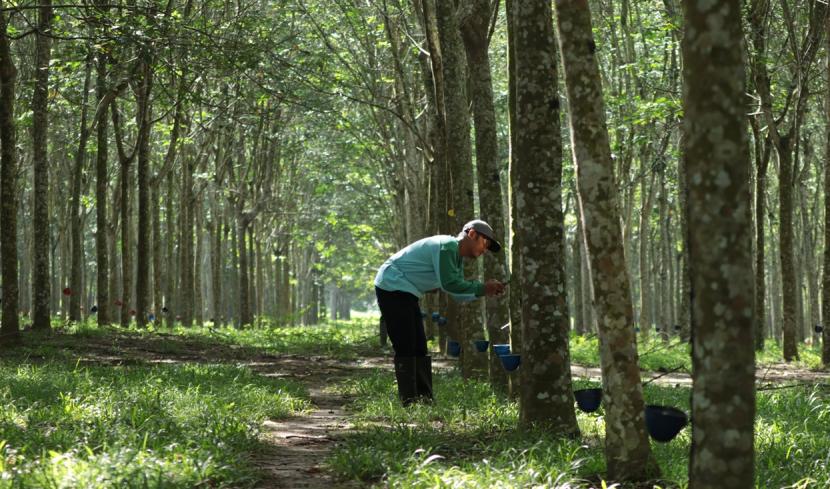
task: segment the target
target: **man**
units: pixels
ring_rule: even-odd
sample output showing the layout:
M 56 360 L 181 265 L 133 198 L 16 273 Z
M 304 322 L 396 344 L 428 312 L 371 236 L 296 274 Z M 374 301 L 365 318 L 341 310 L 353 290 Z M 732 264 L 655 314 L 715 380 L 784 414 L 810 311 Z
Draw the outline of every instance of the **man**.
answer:
M 484 296 L 498 296 L 504 292 L 504 284 L 492 278 L 483 283 L 477 280 L 466 281 L 463 274 L 463 258 L 477 258 L 487 251 L 498 252 L 501 248 L 490 225 L 480 219 L 467 222 L 457 237 L 446 235 L 433 236 L 416 241 L 393 255 L 380 267 L 374 282 L 379 307 L 395 352 L 395 371 L 399 396 L 405 406 L 417 401 L 432 401 L 431 357 L 427 355 L 427 345 L 419 301 L 423 294 L 439 289 L 446 291 L 456 300 L 467 301 Z

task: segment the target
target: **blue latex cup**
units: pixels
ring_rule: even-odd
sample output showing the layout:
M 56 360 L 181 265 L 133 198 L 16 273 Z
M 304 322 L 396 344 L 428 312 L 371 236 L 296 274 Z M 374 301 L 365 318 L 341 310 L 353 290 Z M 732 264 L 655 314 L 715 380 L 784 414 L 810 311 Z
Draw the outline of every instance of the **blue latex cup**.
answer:
M 461 351 L 461 346 L 459 342 L 455 341 L 449 341 L 448 344 L 447 351 L 449 355 L 453 357 L 457 357 L 460 355 Z
M 512 371 L 516 370 L 519 366 L 521 362 L 521 356 L 518 354 L 506 354 L 499 357 L 506 371 Z
M 493 344 L 493 351 L 499 356 L 510 354 L 510 344 Z
M 475 347 L 478 352 L 485 352 L 487 349 L 489 345 L 489 341 L 487 340 L 475 340 L 474 343 Z

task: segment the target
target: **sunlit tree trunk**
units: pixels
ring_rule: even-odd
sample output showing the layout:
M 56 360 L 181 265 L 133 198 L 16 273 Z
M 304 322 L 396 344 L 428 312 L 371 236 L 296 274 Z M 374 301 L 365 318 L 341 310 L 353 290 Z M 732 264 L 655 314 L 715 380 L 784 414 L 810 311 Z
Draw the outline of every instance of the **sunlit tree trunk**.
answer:
M 522 271 L 519 282 L 523 298 L 522 309 L 522 359 L 526 366 L 521 369 L 520 394 L 520 420 L 525 425 L 541 423 L 550 425 L 557 433 L 576 436 L 579 432 L 574 409 L 570 370 L 569 327 L 565 273 L 563 191 L 562 182 L 562 145 L 560 127 L 557 58 L 549 0 L 515 0 L 516 96 L 516 153 L 521 166 L 515 173 L 517 179 L 511 183 L 517 205 L 515 229 L 522 243 L 533 244 L 521 248 Z
M 744 67 L 740 2 L 733 0 L 712 5 L 684 2 L 687 27 L 683 42 L 684 65 L 684 131 L 687 136 L 685 169 L 688 188 L 688 243 L 691 257 L 693 342 L 692 443 L 689 474 L 691 488 L 753 488 L 753 430 L 755 411 L 755 374 L 753 332 L 753 291 L 750 166 L 744 102 Z
M 659 470 L 651 454 L 644 421 L 644 404 L 638 364 L 629 281 L 621 238 L 617 193 L 613 172 L 613 164 L 605 121 L 604 102 L 592 31 L 590 11 L 587 0 L 556 0 L 558 31 L 570 110 L 569 115 L 572 145 L 583 221 L 590 260 L 600 338 L 600 353 L 606 415 L 606 436 L 605 449 L 608 477 L 613 480 L 645 480 L 656 477 Z
M 50 192 L 49 185 L 48 126 L 49 116 L 48 97 L 51 51 L 51 37 L 52 7 L 51 0 L 43 0 L 38 9 L 38 30 L 35 35 L 35 76 L 31 107 L 32 113 L 33 172 L 34 176 L 33 189 L 34 202 L 33 217 L 33 232 L 37 237 L 33 243 L 33 273 L 31 285 L 32 299 L 32 329 L 46 330 L 50 329 L 50 247 L 49 204 Z M 76 321 L 80 320 L 80 298 L 81 294 L 80 273 L 80 264 L 76 260 L 73 251 L 72 276 L 71 288 L 73 293 L 70 319 Z M 73 192 L 73 208 L 72 223 L 73 245 L 80 248 L 80 217 L 78 213 L 80 197 Z M 88 131 L 86 127 L 86 103 L 82 110 L 81 132 L 78 159 L 83 162 Z M 90 78 L 90 60 L 87 61 L 84 96 L 86 102 Z M 77 170 L 73 178 L 79 180 L 72 187 L 80 192 L 80 174 Z
M 822 285 L 822 316 L 824 321 L 822 335 L 822 362 L 825 367 L 830 366 L 830 323 L 830 286 L 830 158 L 830 63 L 827 64 L 826 71 L 825 102 L 826 119 L 825 130 L 824 186 L 824 203 L 825 207 L 824 226 L 824 247 Z M 830 54 L 830 16 L 828 16 L 825 30 L 826 52 Z

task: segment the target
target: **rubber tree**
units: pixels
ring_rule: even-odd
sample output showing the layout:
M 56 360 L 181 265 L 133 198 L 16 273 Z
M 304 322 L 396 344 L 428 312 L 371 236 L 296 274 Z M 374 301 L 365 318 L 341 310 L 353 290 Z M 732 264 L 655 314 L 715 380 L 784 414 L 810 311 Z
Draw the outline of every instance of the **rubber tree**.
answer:
M 825 108 L 827 115 L 825 129 L 825 141 L 826 147 L 824 165 L 824 193 L 825 197 L 824 254 L 823 259 L 824 263 L 822 281 L 822 315 L 824 323 L 822 334 L 822 362 L 825 367 L 830 365 L 830 328 L 828 324 L 830 320 L 830 199 L 827 195 L 830 195 L 830 62 L 826 69 L 827 82 L 825 86 Z M 830 54 L 830 34 L 825 39 L 826 52 Z M 827 16 L 825 32 L 830 32 L 830 16 Z
M 692 408 L 693 427 L 690 466 L 690 488 L 753 488 L 753 431 L 755 411 L 754 307 L 749 143 L 744 103 L 745 81 L 740 0 L 715 3 L 683 2 L 687 25 L 682 44 L 684 59 L 684 131 L 686 135 L 685 166 L 688 189 L 688 234 L 686 238 L 691 259 L 692 301 L 692 346 L 693 368 Z
M 18 267 L 17 244 L 17 226 L 18 188 L 16 180 L 18 165 L 16 151 L 15 94 L 17 79 L 17 71 L 10 49 L 10 39 L 7 34 L 7 19 L 4 9 L 6 3 L 0 0 L 0 220 L 3 224 L 0 228 L 0 254 L 2 258 L 0 264 L 3 288 L 2 301 L 2 324 L 0 328 L 0 345 L 14 344 L 19 342 L 20 336 L 18 310 Z
M 474 218 L 473 172 L 470 133 L 470 116 L 468 108 L 467 81 L 467 66 L 461 37 L 457 1 L 437 1 L 435 10 L 443 65 L 444 100 L 446 127 L 446 157 L 450 168 L 449 193 L 453 205 L 449 210 L 451 234 L 459 232 L 464 223 Z M 453 303 L 458 312 L 457 316 L 450 314 L 449 319 L 458 325 L 458 341 L 462 344 L 461 365 L 464 378 L 486 378 L 487 368 L 484 357 L 475 351 L 471 342 L 482 337 L 484 327 L 479 303 L 474 301 L 463 305 Z M 465 260 L 464 269 L 467 278 L 478 275 L 478 266 L 474 260 Z
M 50 259 L 49 199 L 48 122 L 48 97 L 51 51 L 51 37 L 52 9 L 51 0 L 43 0 L 38 9 L 38 24 L 35 41 L 35 81 L 31 105 L 33 117 L 32 124 L 34 195 L 33 232 L 39 238 L 34 240 L 33 253 L 32 302 L 32 325 L 34 329 L 47 330 L 51 328 L 50 317 Z M 77 284 L 72 280 L 73 297 L 70 312 L 70 320 L 80 320 L 80 279 Z M 80 263 L 78 265 L 78 277 L 80 277 Z M 73 260 L 73 272 L 75 272 L 75 264 Z M 88 87 L 89 74 L 86 78 Z M 73 273 L 72 278 L 77 276 Z
M 605 434 L 605 449 L 608 477 L 612 480 L 647 480 L 656 476 L 660 470 L 652 457 L 644 421 L 644 404 L 638 362 L 629 279 L 626 268 L 617 198 L 599 69 L 595 53 L 596 45 L 593 39 L 590 9 L 587 0 L 556 0 L 558 34 L 569 107 L 570 132 L 580 208 L 590 262 L 590 273 L 594 288 L 595 310 L 598 317 L 601 369 L 603 380 L 603 403 L 606 411 Z
M 524 362 L 520 383 L 520 418 L 523 424 L 549 424 L 555 432 L 572 436 L 579 433 L 574 407 L 570 367 L 569 338 L 569 321 L 565 267 L 565 243 L 562 174 L 562 143 L 560 126 L 557 59 L 550 0 L 515 0 L 516 98 L 516 151 L 520 168 L 515 170 L 516 179 L 510 182 L 517 206 L 515 229 L 522 244 L 518 282 L 522 293 L 522 354 Z
M 478 190 L 480 206 L 479 217 L 491 225 L 499 242 L 504 243 L 504 209 L 498 157 L 498 141 L 489 52 L 491 29 L 491 20 L 497 13 L 498 2 L 487 0 L 476 0 L 462 3 L 461 30 L 470 74 L 469 85 L 475 133 L 475 148 Z M 507 331 L 500 328 L 508 319 L 508 303 L 500 298 L 485 298 L 485 324 L 490 342 L 502 344 L 508 341 Z M 485 258 L 483 265 L 485 277 L 506 281 L 506 261 L 504 253 Z M 489 370 L 490 383 L 498 390 L 507 391 L 508 378 L 497 355 L 490 355 Z

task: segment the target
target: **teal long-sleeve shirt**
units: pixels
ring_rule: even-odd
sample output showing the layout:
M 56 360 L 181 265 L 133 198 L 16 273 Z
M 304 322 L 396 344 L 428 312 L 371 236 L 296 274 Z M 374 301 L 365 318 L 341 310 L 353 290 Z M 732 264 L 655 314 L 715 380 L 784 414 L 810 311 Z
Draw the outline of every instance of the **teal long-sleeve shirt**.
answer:
M 459 240 L 452 236 L 440 235 L 422 239 L 411 244 L 390 257 L 379 269 L 374 282 L 375 287 L 388 291 L 404 291 L 421 298 L 424 293 L 440 288 L 449 293 L 458 300 L 470 300 L 484 295 L 484 284 L 477 280 L 468 281 L 464 278 L 462 257 L 459 252 Z

